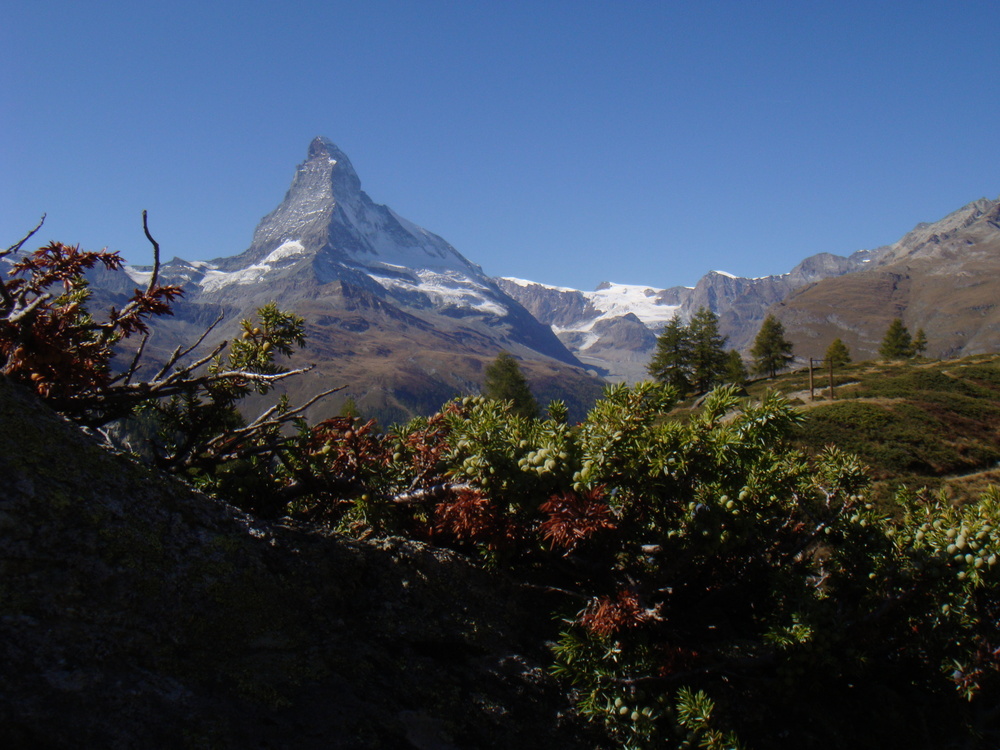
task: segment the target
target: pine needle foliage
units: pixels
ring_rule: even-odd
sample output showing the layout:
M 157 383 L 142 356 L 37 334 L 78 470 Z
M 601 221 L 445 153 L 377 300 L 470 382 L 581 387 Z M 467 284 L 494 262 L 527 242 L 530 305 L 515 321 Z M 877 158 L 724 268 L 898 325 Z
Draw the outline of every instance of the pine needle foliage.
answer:
M 852 361 L 848 348 L 839 337 L 833 340 L 827 349 L 824 356 L 825 361 L 832 367 L 841 367 L 848 364 Z
M 485 370 L 485 377 L 481 392 L 484 397 L 491 399 L 512 402 L 515 413 L 525 417 L 534 417 L 538 415 L 539 408 L 528 383 L 516 359 L 509 352 L 501 351 L 496 358 Z
M 882 359 L 889 360 L 906 359 L 913 356 L 914 350 L 911 334 L 900 318 L 895 318 L 890 324 L 884 336 L 879 349 L 879 354 Z
M 792 345 L 785 337 L 785 331 L 783 325 L 772 315 L 767 315 L 755 339 L 750 353 L 753 359 L 753 369 L 756 374 L 766 375 L 772 378 L 781 370 L 788 366 L 793 360 Z

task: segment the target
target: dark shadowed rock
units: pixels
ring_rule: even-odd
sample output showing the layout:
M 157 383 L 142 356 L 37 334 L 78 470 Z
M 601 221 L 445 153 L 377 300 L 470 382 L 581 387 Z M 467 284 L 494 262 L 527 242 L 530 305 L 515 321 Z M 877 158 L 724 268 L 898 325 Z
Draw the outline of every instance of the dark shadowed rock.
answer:
M 123 456 L 113 455 L 23 391 L 0 379 L 0 718 L 0 746 L 7 748 L 174 748 L 454 748 L 594 747 L 569 717 L 567 704 L 545 673 L 546 655 L 532 649 L 529 630 L 549 627 L 548 617 L 537 618 L 517 589 L 456 554 L 398 538 L 366 543 L 289 523 L 264 524 Z

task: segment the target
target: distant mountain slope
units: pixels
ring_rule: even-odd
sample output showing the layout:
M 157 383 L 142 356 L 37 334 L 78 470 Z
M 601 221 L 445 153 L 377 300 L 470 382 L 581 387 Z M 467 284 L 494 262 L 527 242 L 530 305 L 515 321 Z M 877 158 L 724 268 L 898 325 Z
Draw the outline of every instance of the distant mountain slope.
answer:
M 236 320 L 273 299 L 283 308 L 307 318 L 309 349 L 298 359 L 317 363 L 316 370 L 290 386 L 299 393 L 319 390 L 319 384 L 344 383 L 363 412 L 391 419 L 434 409 L 450 396 L 477 391 L 485 367 L 502 348 L 518 357 L 540 400 L 563 398 L 578 416 L 599 392 L 601 383 L 586 371 L 549 328 L 541 324 L 485 274 L 442 239 L 369 199 L 348 157 L 326 138 L 315 138 L 282 203 L 259 223 L 249 248 L 241 254 L 205 262 L 189 262 L 176 258 L 161 267 L 161 281 L 183 285 L 186 295 L 176 318 L 157 325 L 157 341 L 151 352 L 161 355 L 181 341 L 190 341 L 196 329 L 221 311 L 227 318 L 219 332 L 232 336 Z M 132 283 L 145 283 L 150 268 L 127 268 Z M 123 286 L 120 281 L 106 281 L 108 291 Z
M 893 245 L 878 250 L 876 259 L 864 270 L 837 278 L 826 279 L 796 291 L 772 309 L 783 322 L 800 355 L 820 357 L 831 339 L 839 336 L 858 358 L 874 357 L 891 319 L 901 317 L 912 333 L 923 327 L 929 340 L 928 355 L 936 357 L 963 356 L 1000 350 L 1000 200 L 981 199 L 965 206 L 935 223 L 921 224 Z
M 721 271 L 709 271 L 694 287 L 657 288 L 604 283 L 593 293 L 517 279 L 498 279 L 497 284 L 555 332 L 580 361 L 605 373 L 610 379 L 633 381 L 644 378 L 659 330 L 675 312 L 685 323 L 702 306 L 719 315 L 721 333 L 728 338 L 728 346 L 747 353 L 767 313 L 775 313 L 784 324 L 800 358 L 822 357 L 828 344 L 839 336 L 860 359 L 875 356 L 884 331 L 893 318 L 901 316 L 913 332 L 923 326 L 930 341 L 929 355 L 948 357 L 1000 350 L 1000 207 L 1000 201 L 980 199 L 933 223 L 921 223 L 895 244 L 842 256 L 825 253 L 809 256 L 786 274 L 744 279 Z

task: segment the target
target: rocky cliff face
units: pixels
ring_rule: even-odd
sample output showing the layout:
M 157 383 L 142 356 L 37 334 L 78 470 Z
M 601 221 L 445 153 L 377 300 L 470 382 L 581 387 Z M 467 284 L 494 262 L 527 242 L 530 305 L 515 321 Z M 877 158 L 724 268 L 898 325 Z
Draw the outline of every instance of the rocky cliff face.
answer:
M 156 475 L 127 457 L 110 454 L 23 391 L 0 379 L 0 599 L 0 746 L 14 750 L 42 748 L 387 748 L 530 747 L 533 739 L 567 748 L 596 746 L 569 717 L 567 702 L 545 674 L 546 655 L 533 650 L 528 632 L 550 626 L 550 616 L 499 577 L 485 572 L 458 555 L 396 538 L 368 544 L 288 523 L 263 523 L 203 496 L 173 478 Z

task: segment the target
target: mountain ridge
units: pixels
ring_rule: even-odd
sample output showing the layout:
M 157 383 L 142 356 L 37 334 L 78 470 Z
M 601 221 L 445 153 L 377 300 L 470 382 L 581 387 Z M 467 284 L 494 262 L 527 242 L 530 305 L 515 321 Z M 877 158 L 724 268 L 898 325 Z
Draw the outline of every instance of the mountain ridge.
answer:
M 718 314 L 720 331 L 728 340 L 728 346 L 746 355 L 766 315 L 774 314 L 792 328 L 793 341 L 800 356 L 822 357 L 826 345 L 842 331 L 860 356 L 874 356 L 889 319 L 903 315 L 907 304 L 887 297 L 883 285 L 895 290 L 908 283 L 909 273 L 901 264 L 916 263 L 927 277 L 992 273 L 991 250 L 987 248 L 978 266 L 966 268 L 970 255 L 959 252 L 956 237 L 984 225 L 1000 230 L 997 214 L 1000 201 L 982 198 L 969 203 L 934 222 L 921 222 L 895 243 L 842 256 L 826 252 L 807 256 L 787 273 L 753 278 L 738 277 L 723 271 L 708 271 L 694 287 L 660 288 L 604 282 L 591 292 L 509 278 L 497 282 L 540 320 L 548 324 L 582 362 L 606 372 L 611 380 L 637 381 L 648 376 L 645 367 L 653 353 L 659 328 L 675 313 L 686 323 L 701 306 Z M 845 296 L 832 293 L 826 303 L 828 323 L 821 331 L 810 329 L 805 313 L 791 313 L 785 308 L 808 305 L 813 286 L 834 289 L 860 282 L 884 272 L 891 274 L 870 289 L 867 296 L 879 301 L 875 310 L 865 301 L 865 315 L 878 323 L 871 326 L 838 311 Z M 1000 334 L 980 336 L 978 332 L 970 333 L 979 348 L 963 349 L 955 332 L 935 331 L 950 342 L 939 349 L 946 356 L 1000 348 Z M 925 319 L 934 319 L 936 306 L 952 304 L 946 300 L 924 303 L 915 297 L 908 321 L 916 328 Z M 997 241 L 984 233 L 962 240 L 969 247 L 991 247 Z M 639 319 L 650 335 L 638 331 L 629 314 Z M 937 262 L 936 270 L 926 267 Z M 637 302 L 636 290 L 643 296 Z
M 728 345 L 746 355 L 765 316 L 773 313 L 789 327 L 798 356 L 821 356 L 827 342 L 840 335 L 859 356 L 873 356 L 888 319 L 902 316 L 914 329 L 955 303 L 929 287 L 945 285 L 953 296 L 976 295 L 972 308 L 987 309 L 990 295 L 933 279 L 993 273 L 992 255 L 967 250 L 983 243 L 990 248 L 1000 224 L 994 216 L 1000 203 L 982 197 L 934 222 L 921 222 L 893 244 L 843 255 L 820 253 L 807 256 L 786 273 L 745 279 L 722 271 L 708 271 L 695 285 L 664 288 L 604 282 L 590 292 L 514 278 L 491 278 L 441 238 L 369 198 L 350 159 L 329 138 L 317 137 L 309 144 L 306 160 L 299 164 L 283 200 L 259 222 L 248 248 L 235 256 L 191 262 L 176 258 L 161 267 L 161 282 L 181 284 L 187 293 L 179 319 L 210 321 L 209 309 L 226 313 L 220 332 L 231 336 L 237 319 L 272 299 L 308 318 L 316 355 L 341 357 L 339 366 L 323 359 L 324 377 L 344 377 L 360 384 L 376 372 L 392 392 L 395 379 L 409 382 L 400 390 L 412 392 L 416 382 L 433 383 L 436 397 L 476 389 L 486 362 L 503 349 L 514 353 L 548 396 L 566 398 L 571 388 L 557 386 L 561 378 L 578 385 L 589 379 L 588 393 L 599 387 L 592 375 L 630 383 L 644 378 L 660 330 L 675 313 L 686 323 L 701 306 L 715 312 Z M 1000 334 L 966 321 L 953 331 L 934 324 L 937 351 L 949 355 L 1000 346 Z M 146 283 L 150 269 L 128 267 L 129 283 Z M 168 323 L 157 327 L 166 332 L 160 351 L 181 341 Z M 372 400 L 372 407 L 410 409 L 389 396 Z M 107 283 L 119 295 L 128 284 L 122 278 Z M 859 318 L 843 307 L 852 298 L 863 313 Z M 917 269 L 919 293 L 911 294 L 914 278 L 909 265 Z M 978 349 L 964 349 L 963 338 L 977 342 Z M 401 363 L 398 379 L 389 358 Z M 191 325 L 178 327 L 189 337 Z

